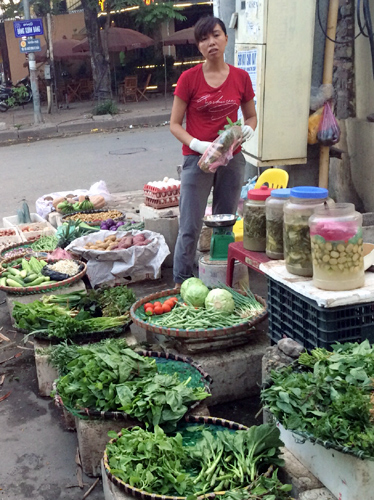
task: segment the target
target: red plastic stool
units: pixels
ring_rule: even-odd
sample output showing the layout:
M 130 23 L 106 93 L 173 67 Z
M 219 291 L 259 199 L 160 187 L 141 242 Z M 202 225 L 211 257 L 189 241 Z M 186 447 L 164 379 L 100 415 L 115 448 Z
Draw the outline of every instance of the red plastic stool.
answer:
M 265 252 L 258 252 L 246 250 L 243 246 L 243 242 L 237 242 L 229 244 L 228 249 L 228 257 L 226 279 L 226 285 L 232 286 L 233 277 L 235 260 L 237 260 L 249 267 L 263 274 L 264 274 L 259 268 L 260 264 L 268 262 L 272 260 L 267 257 Z

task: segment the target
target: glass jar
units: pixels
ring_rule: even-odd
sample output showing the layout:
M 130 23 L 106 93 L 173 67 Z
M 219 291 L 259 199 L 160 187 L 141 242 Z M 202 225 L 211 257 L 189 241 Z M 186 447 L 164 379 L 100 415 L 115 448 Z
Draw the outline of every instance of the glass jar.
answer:
M 311 252 L 311 247 L 309 227 L 309 218 L 313 213 L 315 208 L 322 205 L 326 202 L 334 204 L 333 200 L 328 199 L 328 189 L 308 186 L 291 188 L 290 198 L 284 205 L 284 256 L 287 270 L 293 274 L 303 276 L 312 276 L 313 272 Z
M 266 217 L 266 255 L 272 259 L 283 259 L 283 221 L 284 217 L 283 208 L 285 203 L 289 198 L 291 189 L 287 188 L 283 189 L 276 189 L 272 190 L 271 194 L 267 199 L 265 203 Z
M 271 193 L 271 189 L 265 186 L 260 187 L 262 188 L 249 190 L 247 196 L 248 198 L 244 204 L 243 217 L 244 221 L 243 228 L 243 246 L 246 250 L 264 252 L 266 248 L 266 221 L 265 202 Z
M 313 283 L 316 287 L 326 290 L 350 290 L 364 286 L 364 269 L 362 223 L 362 215 L 356 211 L 354 205 L 350 203 L 338 203 L 331 207 L 320 207 L 315 209 L 309 220 L 313 265 Z

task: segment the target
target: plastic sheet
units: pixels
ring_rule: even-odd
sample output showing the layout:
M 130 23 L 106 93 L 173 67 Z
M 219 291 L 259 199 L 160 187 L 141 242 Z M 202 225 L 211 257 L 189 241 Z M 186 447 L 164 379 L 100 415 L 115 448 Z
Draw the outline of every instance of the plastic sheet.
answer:
M 126 235 L 133 236 L 139 234 L 143 234 L 145 238 L 151 240 L 150 244 L 143 246 L 133 246 L 127 249 L 103 251 L 84 248 L 87 243 L 91 242 L 102 241 L 108 236 L 112 236 L 114 232 L 103 230 L 74 240 L 66 249 L 75 254 L 80 255 L 87 261 L 87 274 L 92 286 L 94 287 L 100 284 L 113 281 L 113 279 L 136 275 L 148 275 L 155 279 L 159 277 L 160 269 L 163 262 L 170 252 L 164 238 L 161 234 L 150 231 L 137 231 L 121 232 L 115 235 L 120 238 Z

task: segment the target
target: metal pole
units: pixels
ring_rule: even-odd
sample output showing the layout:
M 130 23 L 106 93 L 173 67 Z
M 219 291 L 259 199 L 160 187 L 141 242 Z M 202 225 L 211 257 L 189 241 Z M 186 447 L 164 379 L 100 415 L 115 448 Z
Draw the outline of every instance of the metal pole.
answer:
M 37 79 L 36 70 L 35 52 L 29 52 L 29 60 L 30 80 L 33 97 L 34 117 L 34 124 L 38 124 L 42 123 L 42 119 L 40 105 L 40 99 Z M 23 0 L 23 4 L 24 12 L 25 19 L 30 19 L 30 13 L 29 0 Z

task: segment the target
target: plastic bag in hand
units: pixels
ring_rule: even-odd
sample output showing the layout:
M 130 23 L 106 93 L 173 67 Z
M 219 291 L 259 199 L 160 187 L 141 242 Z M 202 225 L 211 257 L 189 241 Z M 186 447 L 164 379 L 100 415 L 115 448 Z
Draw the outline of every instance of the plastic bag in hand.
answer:
M 324 146 L 331 146 L 339 142 L 340 138 L 340 129 L 332 110 L 330 105 L 327 101 L 324 105 L 322 119 L 321 119 L 318 131 L 317 138 L 320 144 Z
M 207 149 L 198 162 L 199 167 L 205 172 L 214 174 L 218 167 L 223 165 L 227 165 L 233 157 L 233 153 L 242 142 L 242 130 L 240 126 L 232 126 L 217 137 L 213 143 Z

